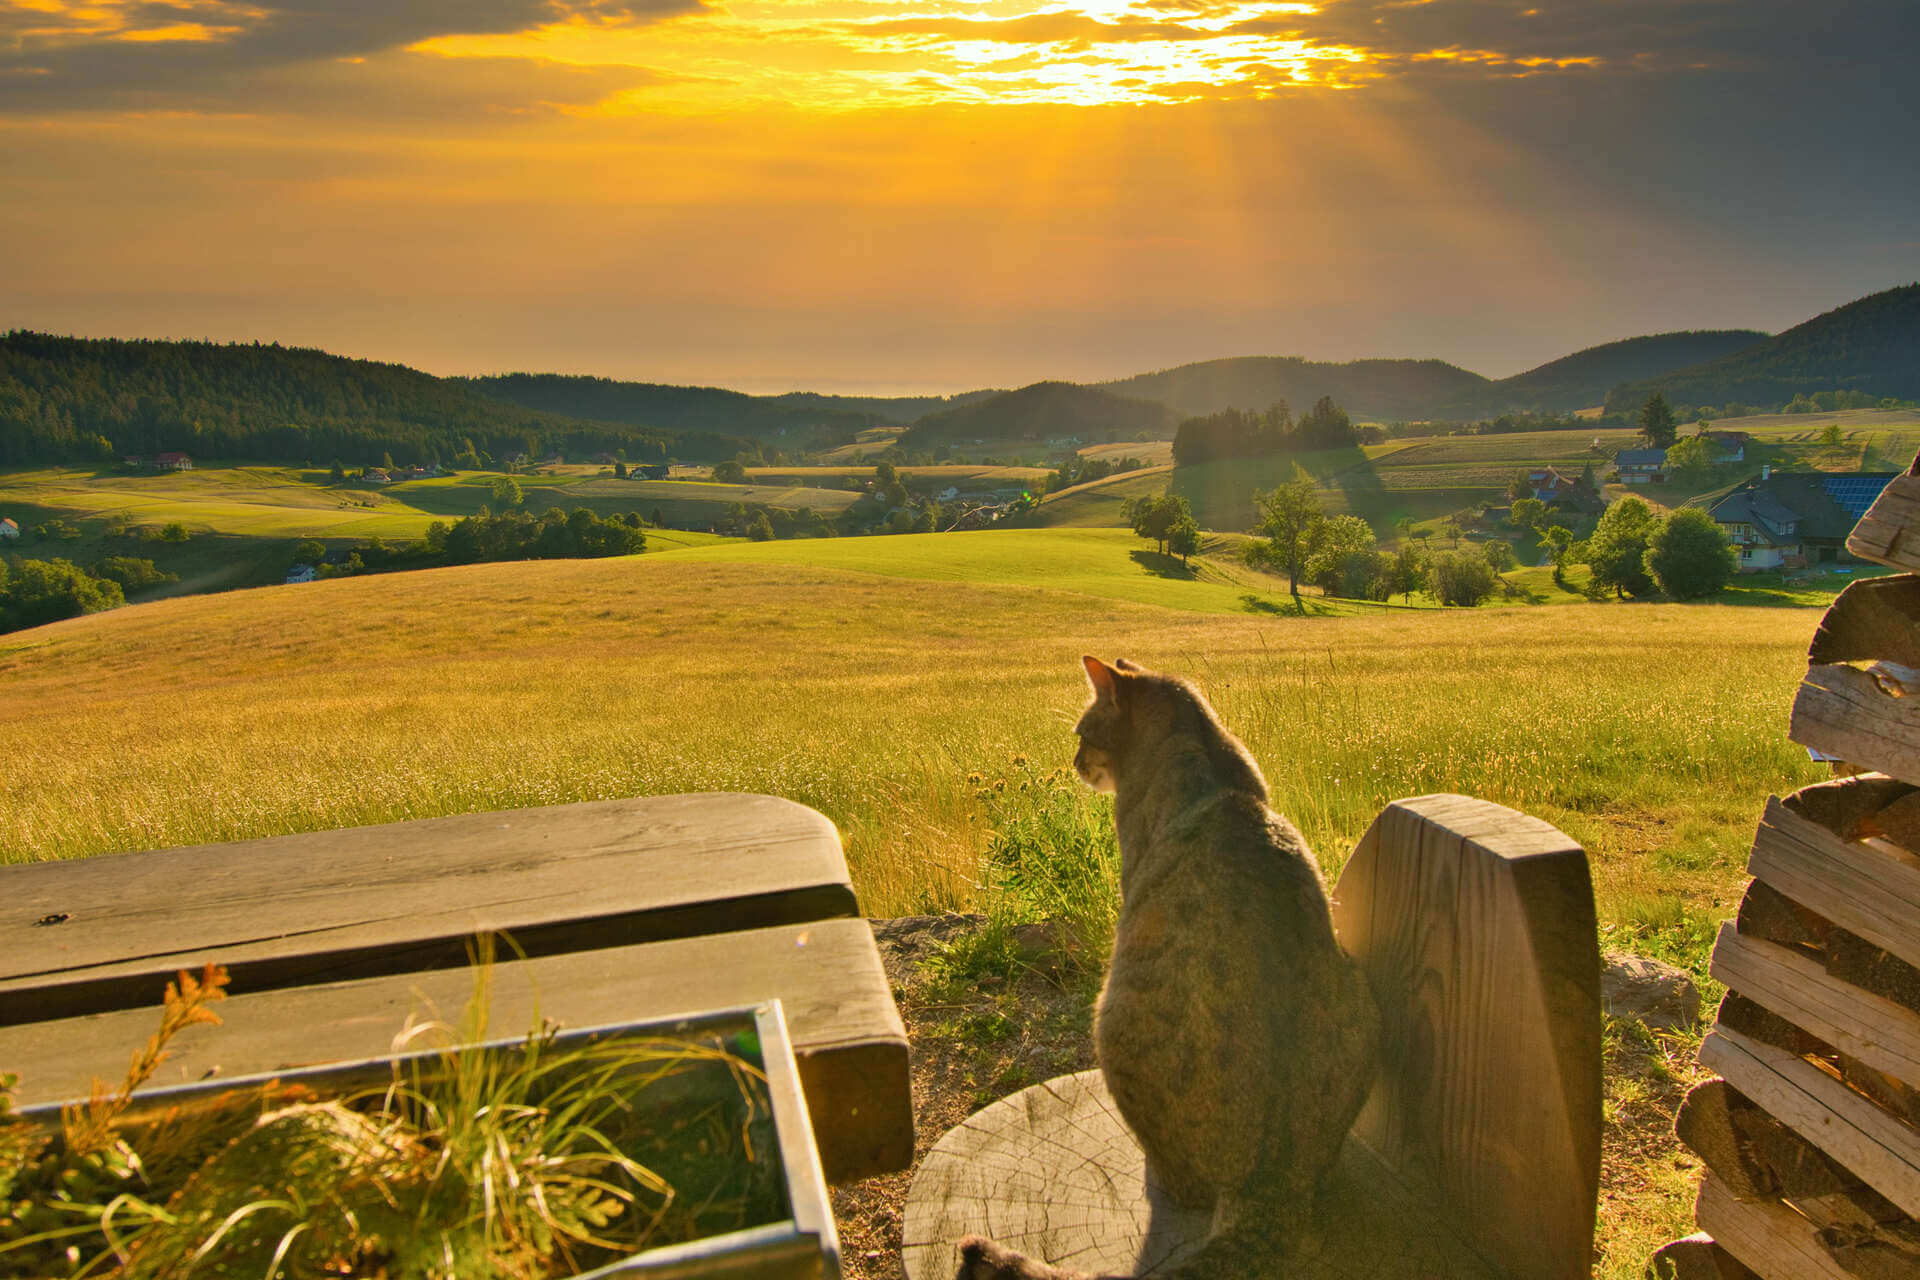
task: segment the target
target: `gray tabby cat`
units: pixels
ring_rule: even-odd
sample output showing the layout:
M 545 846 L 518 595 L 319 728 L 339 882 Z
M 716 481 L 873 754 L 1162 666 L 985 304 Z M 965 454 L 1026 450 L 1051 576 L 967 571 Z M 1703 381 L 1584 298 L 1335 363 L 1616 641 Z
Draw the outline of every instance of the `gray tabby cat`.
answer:
M 1314 1197 L 1368 1093 L 1377 1063 L 1378 1014 L 1364 976 L 1334 938 L 1328 897 L 1316 862 L 1296 827 L 1267 806 L 1268 790 L 1256 763 L 1192 685 L 1121 660 L 1113 667 L 1085 657 L 1094 698 L 1077 725 L 1076 770 L 1090 786 L 1113 793 L 1122 863 L 1122 901 L 1111 962 L 1096 1012 L 1095 1047 L 1108 1090 L 1160 1183 L 1179 1203 L 1213 1209 L 1211 1233 L 1197 1255 L 1162 1274 L 1163 1280 L 1246 1280 L 1277 1275 L 1311 1230 Z M 962 1240 L 962 1280 L 1084 1280 L 1083 1274 L 1045 1265 L 979 1236 Z

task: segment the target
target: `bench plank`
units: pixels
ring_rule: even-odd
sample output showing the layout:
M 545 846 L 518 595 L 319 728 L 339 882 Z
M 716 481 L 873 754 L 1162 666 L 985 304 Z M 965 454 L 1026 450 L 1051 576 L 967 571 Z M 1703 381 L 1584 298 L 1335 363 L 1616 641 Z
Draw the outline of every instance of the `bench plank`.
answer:
M 576 1027 L 623 1023 L 781 999 L 826 1176 L 835 1183 L 905 1169 L 913 1149 L 907 1041 L 867 922 L 835 920 L 496 963 L 488 1035 L 515 1035 L 546 1019 Z M 225 1025 L 185 1031 L 152 1083 L 166 1085 L 386 1055 L 409 1016 L 456 1019 L 474 991 L 472 971 L 444 969 L 232 997 L 218 1007 Z M 18 1102 L 25 1107 L 85 1096 L 95 1074 L 117 1080 L 129 1055 L 158 1025 L 159 986 L 146 994 L 143 1007 L 54 1022 L 0 1028 L 0 1069 L 19 1073 Z
M 150 1005 L 172 972 L 216 961 L 229 967 L 235 994 L 339 979 L 464 966 L 474 933 L 503 930 L 529 956 L 859 914 L 835 828 L 822 814 L 778 797 L 710 792 L 494 812 L 204 846 L 0 868 L 0 1026 Z

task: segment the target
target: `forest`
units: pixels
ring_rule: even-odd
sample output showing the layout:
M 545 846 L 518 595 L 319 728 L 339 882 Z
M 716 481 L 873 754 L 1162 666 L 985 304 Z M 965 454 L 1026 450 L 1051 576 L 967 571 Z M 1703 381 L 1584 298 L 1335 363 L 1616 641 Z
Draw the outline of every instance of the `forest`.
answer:
M 733 456 L 752 443 L 736 437 L 685 430 L 658 430 L 565 417 L 489 399 L 463 387 L 411 369 L 277 345 L 74 339 L 18 330 L 0 336 L 0 465 L 92 461 L 172 450 L 205 457 L 300 463 L 338 459 L 353 465 L 378 464 L 388 455 L 401 464 L 479 465 L 523 453 L 584 455 L 621 450 L 633 461 L 704 461 Z

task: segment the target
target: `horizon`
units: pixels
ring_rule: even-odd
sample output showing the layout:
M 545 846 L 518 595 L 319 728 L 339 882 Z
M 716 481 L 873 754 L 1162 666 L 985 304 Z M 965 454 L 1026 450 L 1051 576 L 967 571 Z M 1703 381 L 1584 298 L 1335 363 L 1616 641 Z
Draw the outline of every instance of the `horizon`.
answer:
M 281 342 L 448 375 L 530 370 L 777 394 L 944 394 L 1055 379 L 1086 383 L 1249 353 L 1315 360 L 1438 359 L 1496 380 L 1623 337 L 1696 329 L 1780 330 L 1920 273 L 1919 174 L 1897 160 L 1920 146 L 1920 91 L 1896 60 L 1920 41 L 1920 11 L 1900 0 L 1849 0 L 1812 11 L 1790 0 L 1332 0 L 1316 4 L 1205 0 L 488 0 L 451 10 L 410 0 L 317 9 L 287 1 L 0 0 L 0 162 L 15 180 L 0 201 L 0 326 L 101 336 Z

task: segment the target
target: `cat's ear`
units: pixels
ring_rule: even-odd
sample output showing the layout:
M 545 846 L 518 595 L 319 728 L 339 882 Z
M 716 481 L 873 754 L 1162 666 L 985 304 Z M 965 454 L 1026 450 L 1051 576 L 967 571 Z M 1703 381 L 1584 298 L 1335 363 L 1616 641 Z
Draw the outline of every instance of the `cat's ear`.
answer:
M 1083 655 L 1083 663 L 1089 680 L 1097 699 L 1106 702 L 1117 702 L 1118 677 L 1115 670 L 1091 655 Z
M 1125 672 L 1136 673 L 1146 670 L 1142 667 L 1124 658 L 1118 658 L 1114 664 L 1115 669 Z

